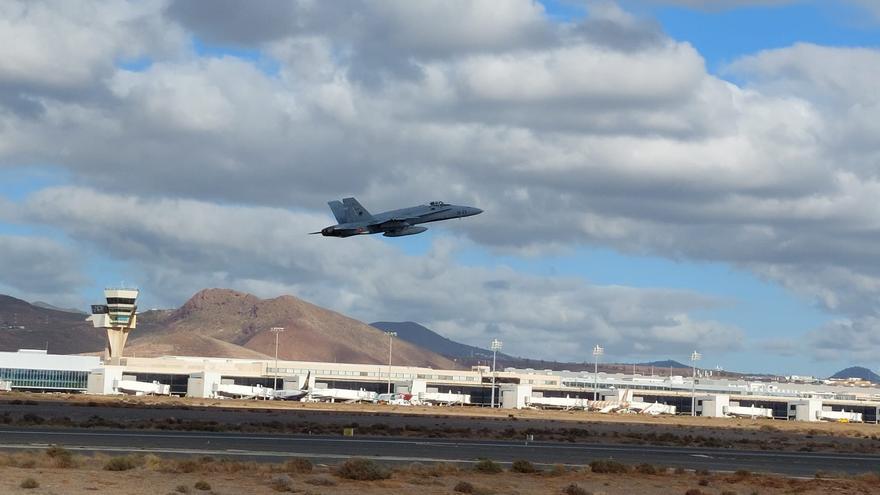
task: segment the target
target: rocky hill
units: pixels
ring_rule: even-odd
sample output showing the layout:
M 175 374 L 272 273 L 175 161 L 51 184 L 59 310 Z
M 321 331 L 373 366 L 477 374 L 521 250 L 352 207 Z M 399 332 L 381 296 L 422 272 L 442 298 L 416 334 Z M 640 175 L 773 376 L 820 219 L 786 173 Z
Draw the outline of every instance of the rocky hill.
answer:
M 205 289 L 196 294 L 180 308 L 167 314 L 143 315 L 144 329 L 140 328 L 132 334 L 125 353 L 140 356 L 153 356 L 171 354 L 248 358 L 274 356 L 276 336 L 269 330 L 273 327 L 284 327 L 285 331 L 279 335 L 278 357 L 283 359 L 374 364 L 386 364 L 388 359 L 388 338 L 379 330 L 356 320 L 287 295 L 265 300 L 249 294 L 226 289 Z M 393 347 L 395 364 L 451 368 L 457 367 L 451 360 L 405 341 L 396 340 Z

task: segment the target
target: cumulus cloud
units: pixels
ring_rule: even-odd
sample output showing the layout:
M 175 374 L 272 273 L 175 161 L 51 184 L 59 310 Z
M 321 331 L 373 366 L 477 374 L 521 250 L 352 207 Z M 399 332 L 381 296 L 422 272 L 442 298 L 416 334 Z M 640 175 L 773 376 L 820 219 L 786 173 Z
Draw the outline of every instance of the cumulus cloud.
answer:
M 116 0 L 107 0 L 93 3 L 5 2 L 0 7 L 0 109 L 4 108 L 25 117 L 32 117 L 42 112 L 42 97 L 46 95 L 65 100 L 89 100 L 102 90 L 96 82 L 114 72 L 116 62 L 147 57 L 158 58 L 179 49 L 183 42 L 182 31 L 166 25 L 160 21 L 161 2 L 152 1 L 133 3 Z
M 574 278 L 525 275 L 508 268 L 464 267 L 453 262 L 461 241 L 440 239 L 426 256 L 407 256 L 388 244 L 367 238 L 344 242 L 304 234 L 329 221 L 324 216 L 263 207 L 225 206 L 190 200 L 148 199 L 99 193 L 90 189 L 58 186 L 33 193 L 22 206 L 27 219 L 63 229 L 80 242 L 105 250 L 107 254 L 140 267 L 153 299 L 171 306 L 206 286 L 234 287 L 268 297 L 287 292 L 367 321 L 392 318 L 418 320 L 460 340 L 481 345 L 493 327 L 502 331 L 510 352 L 578 360 L 587 354 L 589 344 L 600 339 L 614 353 L 638 355 L 672 352 L 697 339 L 716 351 L 736 349 L 744 339 L 741 329 L 691 317 L 688 312 L 715 307 L 724 302 L 688 291 L 591 285 Z
M 646 3 L 681 6 L 708 9 L 723 9 L 747 6 L 780 6 L 795 3 L 804 0 L 639 0 Z
M 79 302 L 76 293 L 77 289 L 88 281 L 81 271 L 82 258 L 77 254 L 75 249 L 45 237 L 0 235 L 0 272 L 2 276 L 0 288 L 5 293 L 15 293 L 17 297 L 32 298 L 49 296 L 60 303 L 71 304 Z
M 705 303 L 680 295 L 619 292 L 566 280 L 553 283 L 521 274 L 464 268 L 440 251 L 427 260 L 405 258 L 401 267 L 382 262 L 351 278 L 343 246 L 297 237 L 326 223 L 325 201 L 354 193 L 370 209 L 383 210 L 436 198 L 480 206 L 485 214 L 441 228 L 497 252 L 533 255 L 585 245 L 671 258 L 731 263 L 814 299 L 828 309 L 855 320 L 876 315 L 877 269 L 871 261 L 878 246 L 878 145 L 877 50 L 800 45 L 758 53 L 733 63 L 728 70 L 746 83 L 736 85 L 707 73 L 702 57 L 690 44 L 668 38 L 655 24 L 608 4 L 592 7 L 584 19 L 552 22 L 539 4 L 530 1 L 429 3 L 363 1 L 262 4 L 246 9 L 232 2 L 109 3 L 94 10 L 9 3 L 0 39 L 31 35 L 30 63 L 0 64 L 0 81 L 21 104 L 0 105 L 0 165 L 8 167 L 50 163 L 66 169 L 82 188 L 43 191 L 28 199 L 29 221 L 60 226 L 76 239 L 108 247 L 108 252 L 136 264 L 163 293 L 182 298 L 199 286 L 233 284 L 268 294 L 286 290 L 368 318 L 372 307 L 385 309 L 382 319 L 416 319 L 459 336 L 500 330 L 515 336 L 538 332 L 547 344 L 576 343 L 579 328 L 612 340 L 639 335 L 651 349 L 696 336 L 739 339 L 737 332 L 689 315 Z M 475 280 L 472 299 L 450 306 L 411 290 L 419 281 L 413 272 L 446 289 Z M 188 39 L 253 50 L 257 57 L 194 53 Z M 553 309 L 546 326 L 516 310 L 532 298 Z M 607 295 L 634 299 L 639 317 L 621 319 Z M 383 243 L 358 244 L 371 259 L 402 258 Z M 144 55 L 154 60 L 142 71 L 119 68 L 119 59 Z M 303 245 L 298 258 L 283 254 L 281 246 Z M 69 44 L 44 38 L 57 28 Z M 64 76 L 42 74 L 53 63 Z M 242 230 L 241 236 L 229 232 L 227 218 Z M 404 282 L 376 282 L 391 273 Z M 58 91 L 64 83 L 86 89 Z
M 880 346 L 880 319 L 872 316 L 853 320 L 845 319 L 830 323 L 810 333 L 808 340 L 811 352 L 819 359 L 840 359 L 842 355 L 847 361 L 856 363 L 860 362 L 869 363 L 876 361 L 876 351 Z

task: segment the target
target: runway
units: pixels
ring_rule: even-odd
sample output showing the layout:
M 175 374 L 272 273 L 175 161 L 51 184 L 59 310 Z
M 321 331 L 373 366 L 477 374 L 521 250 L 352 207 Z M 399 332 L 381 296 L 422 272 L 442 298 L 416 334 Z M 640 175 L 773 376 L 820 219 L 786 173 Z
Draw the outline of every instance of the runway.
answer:
M 480 458 L 487 458 L 504 463 L 525 459 L 538 464 L 586 465 L 593 460 L 611 458 L 629 464 L 649 463 L 653 465 L 715 471 L 734 471 L 743 469 L 755 472 L 768 472 L 794 476 L 813 476 L 818 471 L 849 473 L 875 472 L 880 462 L 880 456 L 874 455 L 760 451 L 675 447 L 655 447 L 644 445 L 612 445 L 535 442 L 479 441 L 431 439 L 249 434 L 76 429 L 22 428 L 10 429 L 0 428 L 0 450 L 43 449 L 55 445 L 82 452 L 127 453 L 148 453 L 178 455 L 205 455 L 264 461 L 282 461 L 285 457 L 298 456 L 309 458 L 316 462 L 330 463 L 356 456 L 396 463 L 423 462 L 443 462 L 470 463 Z

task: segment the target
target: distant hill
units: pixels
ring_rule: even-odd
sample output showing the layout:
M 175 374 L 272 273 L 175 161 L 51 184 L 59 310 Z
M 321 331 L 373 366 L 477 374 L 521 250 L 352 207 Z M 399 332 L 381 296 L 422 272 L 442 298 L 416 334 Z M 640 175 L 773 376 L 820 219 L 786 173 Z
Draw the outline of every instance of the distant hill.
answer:
M 15 351 L 22 348 L 47 349 L 50 353 L 65 354 L 100 352 L 105 348 L 106 335 L 103 331 L 93 328 L 92 324 L 85 321 L 86 315 L 62 310 L 40 307 L 7 295 L 0 295 L 0 351 Z
M 41 301 L 35 301 L 31 303 L 32 305 L 40 308 L 71 313 L 82 315 L 89 315 L 86 312 L 75 308 L 64 308 L 58 307 L 48 303 Z
M 868 368 L 855 366 L 844 369 L 834 374 L 829 378 L 838 379 L 857 378 L 880 384 L 880 376 L 869 369 Z
M 415 322 L 375 322 L 370 325 L 384 331 L 392 331 L 397 332 L 398 338 L 445 356 L 459 358 L 491 359 L 493 351 L 486 349 L 460 343 L 447 338 Z M 497 357 L 501 359 L 513 359 L 509 356 L 498 352 Z
M 690 368 L 690 365 L 683 364 L 677 361 L 673 360 L 664 360 L 662 361 L 658 361 L 642 363 L 638 363 L 637 366 L 653 367 L 658 368 L 670 368 L 677 369 L 684 368 Z
M 447 338 L 420 324 L 413 322 L 375 322 L 370 325 L 384 331 L 394 331 L 398 333 L 398 338 L 453 359 L 461 366 L 490 365 L 492 360 L 492 351 L 487 349 L 460 343 Z M 566 370 L 575 372 L 586 371 L 591 373 L 594 369 L 594 364 L 589 360 L 581 362 L 561 362 L 512 356 L 498 352 L 496 365 L 499 370 L 508 367 L 541 370 L 547 369 L 559 371 Z M 678 375 L 691 375 L 691 366 L 672 360 L 664 360 L 635 364 L 635 372 L 644 375 L 649 375 L 652 371 L 657 375 L 667 376 L 672 368 L 672 373 Z M 599 372 L 632 374 L 633 364 L 605 362 L 598 365 Z M 714 376 L 737 376 L 738 374 L 729 372 L 713 371 Z

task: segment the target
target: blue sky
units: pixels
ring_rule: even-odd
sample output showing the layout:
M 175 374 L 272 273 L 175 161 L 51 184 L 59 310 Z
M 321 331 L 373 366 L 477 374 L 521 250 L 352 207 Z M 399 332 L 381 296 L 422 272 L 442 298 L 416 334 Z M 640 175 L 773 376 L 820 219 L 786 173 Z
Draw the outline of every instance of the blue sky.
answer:
M 461 261 L 479 266 L 510 266 L 531 273 L 580 276 L 599 284 L 690 289 L 724 298 L 727 303 L 717 308 L 700 312 L 706 317 L 737 325 L 753 336 L 795 337 L 836 318 L 809 300 L 798 296 L 769 281 L 762 280 L 751 273 L 728 264 L 709 262 L 694 262 L 647 256 L 633 256 L 607 249 L 584 247 L 559 256 L 534 258 L 498 255 L 484 249 L 472 247 L 459 254 Z M 751 6 L 714 10 L 662 5 L 633 10 L 641 15 L 655 19 L 672 38 L 691 43 L 705 59 L 710 71 L 724 77 L 723 67 L 740 57 L 768 49 L 781 48 L 800 42 L 837 46 L 880 46 L 880 23 L 866 21 L 860 8 L 833 2 L 814 1 L 772 6 Z M 746 358 L 729 356 L 717 360 L 720 366 L 781 373 L 818 373 L 813 365 L 797 358 L 771 359 L 759 348 L 752 348 Z M 584 15 L 584 8 L 576 2 L 544 2 L 549 15 L 569 22 Z M 410 254 L 423 256 L 430 248 L 433 234 L 394 241 Z M 680 355 L 671 357 L 685 361 Z
M 575 278 L 589 285 L 678 290 L 706 296 L 718 302 L 688 312 L 688 317 L 740 328 L 748 341 L 743 352 L 704 352 L 707 365 L 739 370 L 805 374 L 831 373 L 843 364 L 873 364 L 850 362 L 840 358 L 816 362 L 810 356 L 781 353 L 760 346 L 778 341 L 797 342 L 826 324 L 854 314 L 821 309 L 812 295 L 783 289 L 779 279 L 764 278 L 748 266 L 710 257 L 696 259 L 664 256 L 662 246 L 640 246 L 640 256 L 617 248 L 613 242 L 572 241 L 556 249 L 533 252 L 493 243 L 481 244 L 455 227 L 434 226 L 424 235 L 380 240 L 384 252 L 400 252 L 413 263 L 432 257 L 432 248 L 451 239 L 457 244 L 451 268 L 474 267 L 491 270 L 511 270 L 520 276 L 543 280 Z M 656 23 L 669 38 L 690 43 L 705 61 L 708 73 L 746 86 L 750 82 L 734 79 L 724 67 L 742 57 L 803 42 L 832 47 L 878 47 L 880 43 L 880 21 L 850 2 L 803 1 L 771 6 L 756 5 L 721 9 L 702 9 L 637 0 L 621 2 L 622 8 L 643 21 Z M 112 254 L 91 237 L 59 223 L 26 220 L 13 221 L 0 216 L 0 235 L 48 237 L 84 257 L 88 283 L 78 288 L 75 296 L 68 295 L 60 304 L 85 304 L 99 296 L 101 288 L 123 282 L 138 284 L 138 279 L 158 281 L 171 277 L 154 266 L 143 265 Z M 35 165 L 0 168 L 0 197 L 11 204 L 24 206 L 30 196 L 60 186 L 92 187 L 103 182 L 79 173 L 77 167 L 39 159 Z M 191 57 L 213 59 L 234 58 L 248 62 L 276 83 L 290 76 L 285 73 L 284 47 L 241 42 L 207 43 L 194 31 L 185 33 L 183 45 Z M 562 1 L 544 2 L 549 17 L 556 23 L 576 22 L 597 4 Z M 139 75 L 150 71 L 160 64 L 151 53 L 123 54 L 114 58 L 116 67 Z M 202 191 L 188 199 L 226 206 L 260 207 L 263 203 L 250 204 L 248 199 Z M 252 280 L 262 269 L 257 268 L 237 279 L 245 287 L 299 287 L 300 281 Z M 145 285 L 141 307 L 169 305 L 168 293 Z M 308 203 L 289 204 L 290 211 L 324 214 L 328 223 L 331 218 L 321 202 L 310 198 Z M 409 315 L 390 303 L 371 314 L 375 319 L 396 320 Z M 200 272 L 198 280 L 237 280 L 216 267 Z M 679 356 L 668 351 L 642 358 L 685 360 L 689 350 L 683 349 Z M 483 337 L 468 338 L 466 324 L 453 337 L 481 346 Z M 175 246 L 157 246 L 158 258 L 178 256 Z M 146 202 L 165 196 L 162 190 L 137 193 Z M 378 206 L 364 201 L 370 210 L 401 206 L 386 200 Z M 438 325 L 452 325 L 449 315 L 434 315 Z M 218 175 L 236 168 L 221 159 Z M 506 210 L 485 212 L 484 217 L 503 218 Z M 311 73 L 294 82 L 306 85 Z M 211 91 L 197 90 L 193 94 L 213 96 Z M 284 99 L 273 101 L 273 105 L 290 104 Z M 174 87 L 164 81 L 152 87 Z M 354 246 L 359 240 L 342 241 Z M 621 361 L 632 356 L 621 353 Z M 235 93 L 247 93 L 236 86 Z

